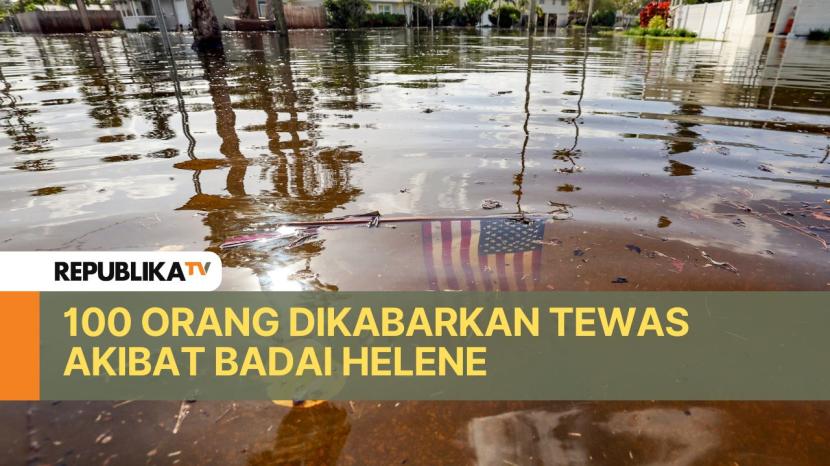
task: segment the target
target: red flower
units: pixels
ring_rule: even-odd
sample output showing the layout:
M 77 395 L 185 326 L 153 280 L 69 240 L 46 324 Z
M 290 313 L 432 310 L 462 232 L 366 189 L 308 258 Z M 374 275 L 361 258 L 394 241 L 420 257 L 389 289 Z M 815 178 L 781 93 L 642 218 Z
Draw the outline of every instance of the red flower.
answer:
M 655 16 L 661 16 L 667 21 L 669 16 L 670 2 L 668 1 L 661 2 L 651 1 L 642 8 L 639 15 L 640 19 L 640 27 L 647 27 L 651 19 Z

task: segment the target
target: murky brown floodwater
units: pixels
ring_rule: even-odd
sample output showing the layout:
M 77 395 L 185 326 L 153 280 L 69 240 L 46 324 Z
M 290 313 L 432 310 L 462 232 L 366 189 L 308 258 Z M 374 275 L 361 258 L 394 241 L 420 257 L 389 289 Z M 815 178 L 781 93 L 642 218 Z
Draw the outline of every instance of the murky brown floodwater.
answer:
M 564 33 L 537 38 L 530 63 L 526 38 L 520 35 L 448 31 L 435 33 L 391 30 L 354 33 L 319 31 L 292 33 L 288 49 L 270 35 L 225 35 L 225 53 L 201 56 L 189 50 L 189 35 L 175 36 L 175 74 L 157 35 L 69 36 L 0 36 L 0 248 L 7 250 L 211 249 L 223 256 L 226 289 L 280 290 L 453 289 L 528 290 L 667 289 L 830 289 L 827 243 L 830 239 L 830 45 L 761 38 L 744 43 L 646 41 L 617 37 L 584 37 Z M 218 464 L 325 463 L 435 464 L 477 461 L 487 464 L 825 464 L 830 426 L 826 403 L 383 403 L 341 403 L 291 411 L 266 403 L 195 403 L 177 435 L 172 434 L 179 403 L 114 403 L 1 404 L 0 463 L 132 464 L 212 461 Z M 314 220 L 377 210 L 385 216 L 424 217 L 425 221 L 327 230 L 289 248 L 290 240 L 267 240 L 223 250 L 219 245 L 243 235 L 273 234 L 274 225 L 289 220 Z M 495 213 L 551 216 L 521 224 L 491 219 L 461 219 Z M 481 210 L 485 198 L 500 201 L 500 210 Z

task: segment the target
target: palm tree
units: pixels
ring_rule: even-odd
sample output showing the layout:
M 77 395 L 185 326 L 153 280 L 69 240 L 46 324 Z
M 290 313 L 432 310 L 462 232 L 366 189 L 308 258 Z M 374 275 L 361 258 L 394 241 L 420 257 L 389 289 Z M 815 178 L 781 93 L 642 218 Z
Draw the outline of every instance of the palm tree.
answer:
M 210 0 L 192 0 L 192 12 L 194 41 L 192 48 L 199 50 L 213 49 L 222 48 L 222 43 L 221 32 L 217 18 L 211 5 Z

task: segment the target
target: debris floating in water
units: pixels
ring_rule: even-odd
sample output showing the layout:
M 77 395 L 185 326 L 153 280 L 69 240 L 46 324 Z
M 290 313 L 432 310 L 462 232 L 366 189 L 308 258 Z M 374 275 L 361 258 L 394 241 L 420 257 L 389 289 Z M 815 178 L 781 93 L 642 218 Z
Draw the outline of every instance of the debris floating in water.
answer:
M 702 256 L 708 260 L 709 264 L 704 265 L 707 266 L 715 266 L 729 271 L 738 274 L 738 269 L 729 263 L 724 261 L 718 261 L 713 258 L 704 251 L 701 251 Z
M 491 210 L 496 209 L 502 207 L 502 203 L 500 201 L 491 199 L 486 199 L 482 201 L 481 207 L 486 210 Z

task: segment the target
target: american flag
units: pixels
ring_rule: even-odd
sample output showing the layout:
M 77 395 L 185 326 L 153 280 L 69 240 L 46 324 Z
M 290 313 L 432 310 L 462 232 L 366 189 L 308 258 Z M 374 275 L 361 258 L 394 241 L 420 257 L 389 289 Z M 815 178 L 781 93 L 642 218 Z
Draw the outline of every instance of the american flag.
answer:
M 448 219 L 422 222 L 422 246 L 429 288 L 435 290 L 502 291 L 516 291 L 533 290 L 540 278 L 542 246 L 546 222 L 540 219 L 522 220 L 499 218 L 481 219 Z

